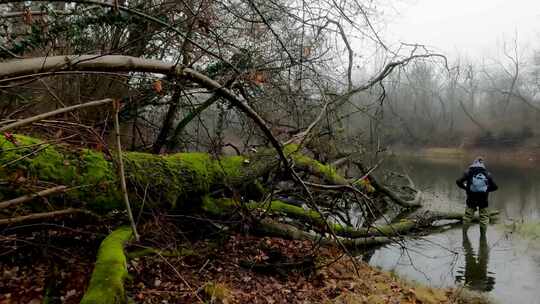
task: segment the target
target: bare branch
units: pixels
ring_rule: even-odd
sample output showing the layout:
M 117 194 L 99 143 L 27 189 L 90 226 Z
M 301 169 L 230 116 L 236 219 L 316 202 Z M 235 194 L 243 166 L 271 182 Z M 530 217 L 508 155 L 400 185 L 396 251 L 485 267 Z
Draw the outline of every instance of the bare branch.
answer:
M 0 202 L 0 209 L 2 209 L 21 204 L 29 201 L 35 198 L 40 197 L 44 197 L 53 194 L 63 192 L 68 188 L 65 186 L 59 186 L 44 190 L 34 193 L 25 195 L 17 198 L 2 202 Z
M 59 109 L 49 112 L 34 116 L 26 119 L 20 120 L 2 127 L 0 127 L 0 132 L 4 132 L 9 130 L 15 128 L 23 126 L 51 117 L 64 113 L 70 112 L 78 109 L 90 107 L 97 106 L 113 102 L 113 99 L 102 99 L 104 100 L 99 100 L 67 107 Z

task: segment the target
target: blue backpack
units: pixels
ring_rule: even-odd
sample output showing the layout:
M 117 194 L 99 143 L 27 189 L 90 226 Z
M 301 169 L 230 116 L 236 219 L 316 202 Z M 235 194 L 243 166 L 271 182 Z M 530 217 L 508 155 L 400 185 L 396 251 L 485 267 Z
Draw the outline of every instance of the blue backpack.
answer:
M 480 192 L 484 193 L 487 192 L 488 188 L 488 179 L 485 172 L 476 172 L 478 173 L 474 173 L 471 180 L 470 191 L 476 193 Z

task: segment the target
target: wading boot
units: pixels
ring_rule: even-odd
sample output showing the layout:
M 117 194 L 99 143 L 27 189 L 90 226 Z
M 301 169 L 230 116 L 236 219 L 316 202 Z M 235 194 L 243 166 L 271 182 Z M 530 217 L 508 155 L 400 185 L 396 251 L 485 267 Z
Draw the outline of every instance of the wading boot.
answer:
M 489 210 L 486 208 L 481 208 L 479 211 L 480 228 L 485 230 L 487 227 L 489 223 L 490 219 L 489 214 Z
M 463 218 L 463 224 L 464 228 L 466 226 L 468 227 L 471 223 L 474 216 L 475 210 L 475 208 L 471 208 L 467 207 L 465 210 L 465 212 Z

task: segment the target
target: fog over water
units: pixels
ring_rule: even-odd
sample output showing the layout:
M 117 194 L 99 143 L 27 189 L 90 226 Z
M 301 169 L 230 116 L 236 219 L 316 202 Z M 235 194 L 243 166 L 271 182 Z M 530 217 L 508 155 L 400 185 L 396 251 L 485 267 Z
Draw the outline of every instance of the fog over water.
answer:
M 540 34 L 540 1 L 530 0 L 509 1 L 503 0 L 477 0 L 473 1 L 461 0 L 452 1 L 432 0 L 412 0 L 410 1 L 403 1 L 393 7 L 393 12 L 388 16 L 389 22 L 386 29 L 386 39 L 394 43 L 401 42 L 425 44 L 440 52 L 447 54 L 451 57 L 460 56 L 478 60 L 482 58 L 499 58 L 501 55 L 497 49 L 497 45 L 501 46 L 504 42 L 512 40 L 517 36 L 520 46 L 524 49 L 531 49 L 537 47 Z

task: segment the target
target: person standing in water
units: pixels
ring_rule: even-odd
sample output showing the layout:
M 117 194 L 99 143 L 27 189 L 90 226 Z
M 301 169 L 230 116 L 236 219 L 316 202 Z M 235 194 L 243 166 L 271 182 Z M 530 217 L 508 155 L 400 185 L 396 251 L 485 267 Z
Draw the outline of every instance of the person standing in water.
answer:
M 457 186 L 465 190 L 467 195 L 466 204 L 466 208 L 463 220 L 464 225 L 468 226 L 471 222 L 476 210 L 479 208 L 480 226 L 484 231 L 489 223 L 488 198 L 489 192 L 497 191 L 498 187 L 486 167 L 482 157 L 477 157 L 464 173 L 463 176 L 456 181 Z

